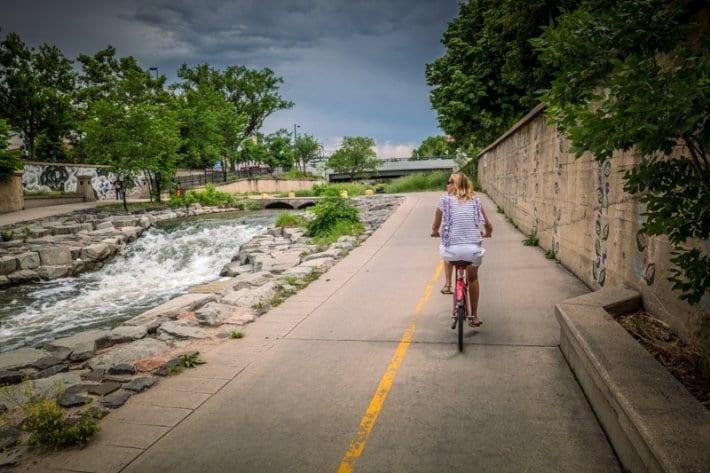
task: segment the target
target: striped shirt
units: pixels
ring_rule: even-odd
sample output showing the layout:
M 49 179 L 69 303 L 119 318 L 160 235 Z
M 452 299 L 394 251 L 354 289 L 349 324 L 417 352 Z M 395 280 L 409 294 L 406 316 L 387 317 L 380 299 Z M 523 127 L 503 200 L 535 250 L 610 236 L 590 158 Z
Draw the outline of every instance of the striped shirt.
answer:
M 481 208 L 481 202 L 479 197 L 475 195 L 472 200 L 460 202 L 458 198 L 454 196 L 446 195 L 441 197 L 438 203 L 438 207 L 442 212 L 442 242 L 447 246 L 463 244 L 480 243 L 483 239 L 479 227 L 485 223 L 485 220 Z M 447 231 L 449 235 L 444 235 Z

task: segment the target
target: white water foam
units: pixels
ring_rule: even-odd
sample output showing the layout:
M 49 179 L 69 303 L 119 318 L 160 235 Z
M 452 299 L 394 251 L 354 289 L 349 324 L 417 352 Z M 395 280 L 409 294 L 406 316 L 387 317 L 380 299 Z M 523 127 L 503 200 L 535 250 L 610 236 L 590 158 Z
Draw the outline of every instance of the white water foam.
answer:
M 266 229 L 262 222 L 238 223 L 233 220 L 206 220 L 180 223 L 168 230 L 152 227 L 138 240 L 129 245 L 125 254 L 116 256 L 100 270 L 85 273 L 75 278 L 68 278 L 29 285 L 6 288 L 0 296 L 0 351 L 41 344 L 46 341 L 92 328 L 111 328 L 195 286 L 218 279 L 222 266 L 228 262 L 239 246 Z

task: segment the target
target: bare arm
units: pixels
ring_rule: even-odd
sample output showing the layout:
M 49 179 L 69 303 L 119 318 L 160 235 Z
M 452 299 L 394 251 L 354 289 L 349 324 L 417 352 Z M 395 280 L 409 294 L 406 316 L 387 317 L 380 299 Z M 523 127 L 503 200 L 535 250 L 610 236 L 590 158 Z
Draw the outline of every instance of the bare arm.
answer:
M 433 221 L 431 237 L 440 237 L 439 230 L 441 224 L 442 218 L 442 214 L 441 210 L 437 208 L 435 212 L 434 223 Z
M 492 235 L 493 227 L 489 219 L 486 214 L 484 209 L 482 205 L 481 204 L 480 208 L 485 220 L 484 226 L 485 232 L 482 236 L 485 238 L 490 238 Z

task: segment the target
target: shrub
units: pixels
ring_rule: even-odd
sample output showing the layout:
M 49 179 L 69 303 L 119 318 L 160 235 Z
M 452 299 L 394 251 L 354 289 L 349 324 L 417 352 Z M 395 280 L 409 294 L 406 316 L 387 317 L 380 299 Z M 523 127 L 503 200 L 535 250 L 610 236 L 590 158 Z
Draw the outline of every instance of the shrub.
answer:
M 364 195 L 365 192 L 369 187 L 363 184 L 355 183 L 348 183 L 336 184 L 325 183 L 321 184 L 315 184 L 313 187 L 313 191 L 316 196 L 325 197 L 339 197 L 342 191 L 346 191 L 349 196 L 357 196 Z
M 214 185 L 208 183 L 205 190 L 200 192 L 191 190 L 186 193 L 186 198 L 190 203 L 195 202 L 208 206 L 233 205 L 235 204 L 235 198 L 231 195 L 225 192 L 217 191 Z
M 313 219 L 308 222 L 307 227 L 307 235 L 313 237 L 325 237 L 331 235 L 337 225 L 340 230 L 345 230 L 348 225 L 353 228 L 361 226 L 358 216 L 359 211 L 354 207 L 345 199 L 338 197 L 328 197 L 323 199 L 318 203 L 309 209 L 316 215 Z

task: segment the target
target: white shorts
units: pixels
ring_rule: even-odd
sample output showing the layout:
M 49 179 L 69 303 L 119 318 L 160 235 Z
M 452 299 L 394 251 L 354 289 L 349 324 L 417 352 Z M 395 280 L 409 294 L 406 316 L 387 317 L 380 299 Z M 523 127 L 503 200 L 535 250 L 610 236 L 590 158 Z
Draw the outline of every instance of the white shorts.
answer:
M 479 266 L 482 264 L 482 260 L 486 250 L 481 246 L 481 242 L 476 244 L 472 244 L 454 245 L 447 247 L 440 245 L 440 254 L 443 259 L 447 261 L 455 261 L 460 260 L 472 262 L 472 266 Z

